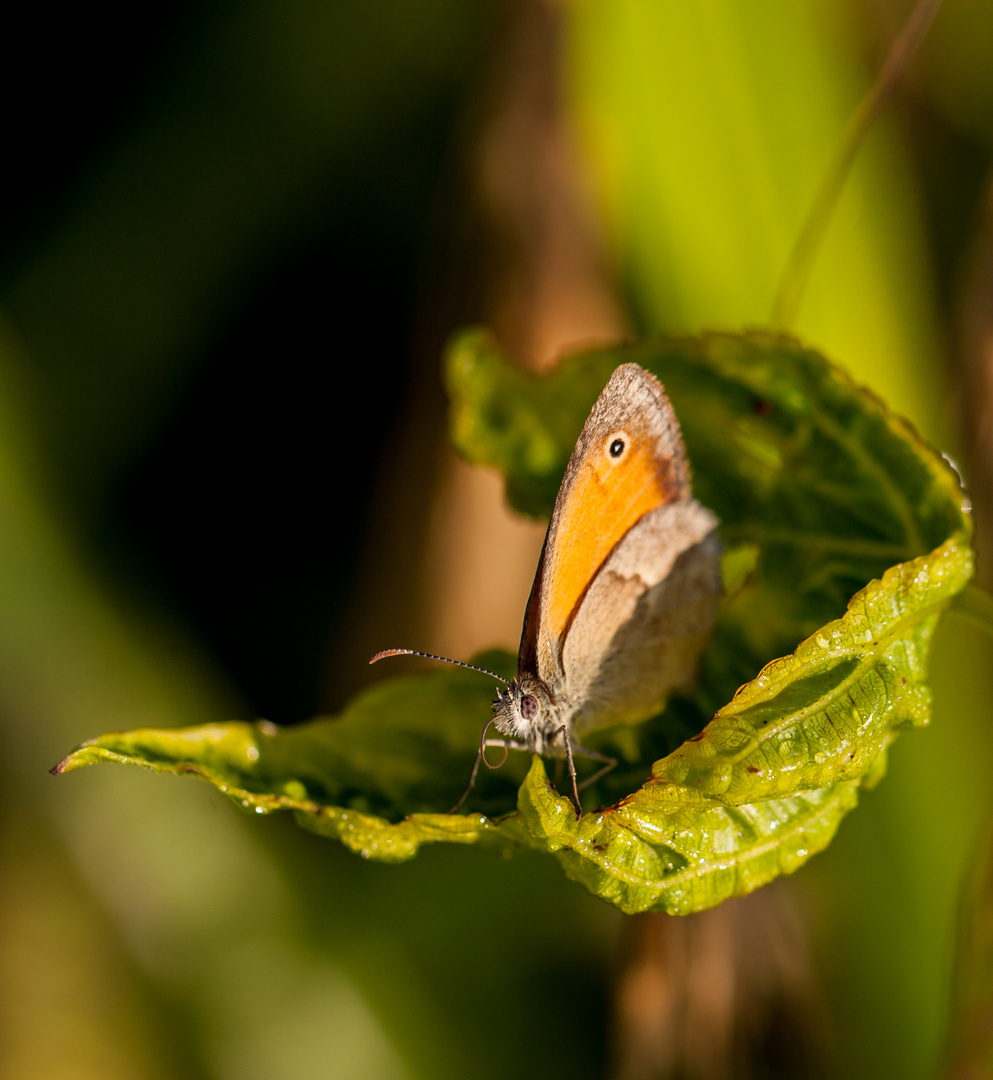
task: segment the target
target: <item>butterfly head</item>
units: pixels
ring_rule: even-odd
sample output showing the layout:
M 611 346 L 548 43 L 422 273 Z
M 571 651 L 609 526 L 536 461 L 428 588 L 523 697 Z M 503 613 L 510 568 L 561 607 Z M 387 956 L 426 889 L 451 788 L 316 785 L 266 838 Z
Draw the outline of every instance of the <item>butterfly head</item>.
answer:
M 526 742 L 530 748 L 540 750 L 543 741 L 543 733 L 553 721 L 554 704 L 544 683 L 533 675 L 524 674 L 511 681 L 505 690 L 500 690 L 493 706 L 493 715 L 496 726 L 502 734 Z

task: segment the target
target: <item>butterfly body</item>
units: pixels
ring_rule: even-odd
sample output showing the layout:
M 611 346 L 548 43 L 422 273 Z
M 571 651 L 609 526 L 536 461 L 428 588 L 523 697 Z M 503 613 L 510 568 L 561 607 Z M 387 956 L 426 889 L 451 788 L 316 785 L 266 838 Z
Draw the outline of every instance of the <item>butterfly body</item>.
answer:
M 712 626 L 721 589 L 720 546 L 715 516 L 692 498 L 690 474 L 679 426 L 662 386 L 655 377 L 635 364 L 623 364 L 614 371 L 584 425 L 560 486 L 525 613 L 516 677 L 498 692 L 467 787 L 453 811 L 468 797 L 487 747 L 524 750 L 567 759 L 574 805 L 581 814 L 573 753 L 607 763 L 587 784 L 617 764 L 613 758 L 580 745 L 577 738 L 590 729 L 645 720 L 661 711 L 671 693 L 693 682 L 698 656 Z M 379 652 L 371 661 L 402 653 L 431 656 L 402 648 Z M 502 738 L 486 737 L 494 725 Z
M 629 363 L 616 369 L 592 410 L 574 449 L 556 501 L 526 612 L 518 660 L 518 675 L 494 702 L 493 722 L 499 731 L 537 753 L 565 757 L 585 730 L 642 720 L 661 711 L 671 693 L 692 681 L 699 652 L 710 630 L 720 592 L 720 548 L 714 516 L 692 498 L 689 470 L 676 417 L 658 380 L 638 366 Z

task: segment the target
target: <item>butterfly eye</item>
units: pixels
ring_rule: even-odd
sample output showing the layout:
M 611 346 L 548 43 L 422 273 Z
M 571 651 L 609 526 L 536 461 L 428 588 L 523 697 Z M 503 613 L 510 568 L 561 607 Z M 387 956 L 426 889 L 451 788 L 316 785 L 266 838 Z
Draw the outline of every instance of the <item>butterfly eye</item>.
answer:
M 626 446 L 625 440 L 622 437 L 616 436 L 609 442 L 608 451 L 609 455 L 615 460 L 620 458 L 624 453 Z
M 520 702 L 520 715 L 526 720 L 531 720 L 539 713 L 539 703 L 533 695 L 527 694 L 521 697 Z

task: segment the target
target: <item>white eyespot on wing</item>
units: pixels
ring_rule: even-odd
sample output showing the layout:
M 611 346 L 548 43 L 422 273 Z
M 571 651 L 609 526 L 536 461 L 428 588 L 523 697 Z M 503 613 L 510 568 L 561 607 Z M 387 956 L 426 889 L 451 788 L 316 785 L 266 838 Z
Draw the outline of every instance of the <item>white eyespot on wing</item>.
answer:
M 621 429 L 609 433 L 603 442 L 603 452 L 606 459 L 612 466 L 623 460 L 631 444 L 631 437 L 626 430 Z

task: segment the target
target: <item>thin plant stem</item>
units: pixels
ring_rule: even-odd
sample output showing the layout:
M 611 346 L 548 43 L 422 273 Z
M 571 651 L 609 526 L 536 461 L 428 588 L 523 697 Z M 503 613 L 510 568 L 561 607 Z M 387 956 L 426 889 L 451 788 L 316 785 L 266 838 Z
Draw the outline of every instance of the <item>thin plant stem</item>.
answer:
M 852 115 L 791 252 L 781 279 L 770 321 L 773 326 L 787 329 L 794 323 L 814 262 L 856 156 L 869 130 L 892 94 L 901 75 L 926 34 L 943 0 L 919 0 L 891 48 L 873 86 Z
M 956 596 L 949 609 L 951 611 L 985 632 L 989 637 L 993 638 L 993 596 L 984 589 L 971 582 L 963 591 Z

